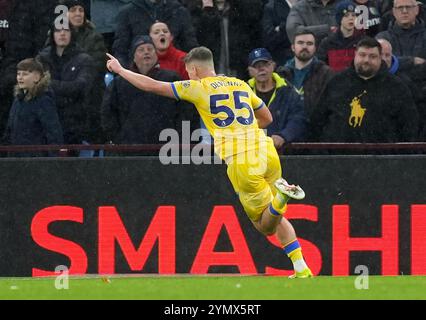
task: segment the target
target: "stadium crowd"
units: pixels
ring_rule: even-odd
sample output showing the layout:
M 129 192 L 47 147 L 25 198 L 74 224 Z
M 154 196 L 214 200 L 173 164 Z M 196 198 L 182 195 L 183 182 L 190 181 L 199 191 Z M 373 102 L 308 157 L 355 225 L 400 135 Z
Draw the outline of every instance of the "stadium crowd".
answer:
M 206 46 L 213 51 L 217 73 L 246 80 L 271 111 L 274 121 L 267 130 L 278 150 L 291 142 L 336 142 L 385 143 L 426 141 L 426 12 L 424 3 L 411 0 L 118 0 L 0 0 L 0 129 L 3 145 L 76 144 L 158 144 L 160 132 L 167 127 L 182 131 L 182 121 L 189 121 L 193 130 L 203 125 L 192 105 L 138 90 L 118 76 L 106 71 L 106 53 L 110 52 L 133 71 L 164 81 L 188 80 L 183 61 L 186 52 L 197 46 Z M 94 157 L 94 152 L 84 151 L 68 155 Z M 26 153 L 22 156 L 40 156 L 40 153 Z M 67 9 L 66 20 L 63 15 L 64 5 Z

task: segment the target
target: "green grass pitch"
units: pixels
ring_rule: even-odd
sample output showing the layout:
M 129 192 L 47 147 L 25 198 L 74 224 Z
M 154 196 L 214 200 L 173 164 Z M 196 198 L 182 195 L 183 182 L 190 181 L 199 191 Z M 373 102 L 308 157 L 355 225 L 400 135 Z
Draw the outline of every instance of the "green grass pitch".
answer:
M 94 276 L 69 278 L 68 289 L 55 289 L 55 283 L 64 285 L 65 281 L 60 281 L 53 278 L 0 278 L 0 299 L 128 299 L 173 300 L 264 300 L 317 299 L 426 299 L 426 277 L 414 276 L 399 276 L 395 277 L 373 276 L 368 277 L 368 289 L 356 289 L 356 277 L 338 277 L 320 276 L 309 279 L 289 279 L 285 277 L 269 276 L 225 276 L 120 276 L 104 278 Z

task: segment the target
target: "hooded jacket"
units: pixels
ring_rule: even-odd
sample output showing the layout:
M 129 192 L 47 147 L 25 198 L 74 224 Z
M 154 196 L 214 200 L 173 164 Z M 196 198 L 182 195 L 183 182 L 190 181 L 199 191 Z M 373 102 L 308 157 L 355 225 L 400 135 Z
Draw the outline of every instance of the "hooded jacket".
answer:
M 292 85 L 288 83 L 276 73 L 273 73 L 273 77 L 276 85 L 275 90 L 269 102 L 267 105 L 273 117 L 273 121 L 267 128 L 267 136 L 279 135 L 288 143 L 296 141 L 302 141 L 305 135 L 307 124 L 303 106 L 303 102 L 300 96 Z M 254 77 L 247 82 L 256 94 L 256 81 Z
M 118 15 L 117 20 L 117 28 L 115 34 L 115 40 L 113 46 L 113 51 L 115 55 L 124 65 L 128 66 L 130 63 L 129 51 L 133 40 L 137 35 L 144 35 L 149 34 L 149 29 L 152 24 L 158 20 L 167 23 L 171 32 L 174 36 L 174 43 L 178 49 L 185 51 L 190 50 L 198 45 L 191 19 L 189 12 L 185 7 L 176 0 L 158 0 L 155 4 L 148 0 L 133 0 L 128 5 L 124 6 Z
M 63 134 L 56 108 L 54 95 L 52 91 L 48 89 L 50 75 L 46 72 L 37 85 L 26 93 L 16 85 L 15 90 L 15 99 L 11 108 L 7 125 L 3 139 L 6 144 L 17 145 L 32 145 L 59 144 L 63 144 Z M 19 156 L 37 156 L 42 155 L 41 153 L 20 153 Z
M 312 117 L 311 126 L 311 133 L 315 141 L 336 142 L 383 143 L 409 142 L 417 140 L 419 116 L 410 91 L 401 79 L 390 74 L 384 62 L 382 62 L 381 68 L 375 76 L 367 80 L 358 76 L 353 65 L 349 68 L 333 77 L 328 84 L 322 96 L 319 104 Z

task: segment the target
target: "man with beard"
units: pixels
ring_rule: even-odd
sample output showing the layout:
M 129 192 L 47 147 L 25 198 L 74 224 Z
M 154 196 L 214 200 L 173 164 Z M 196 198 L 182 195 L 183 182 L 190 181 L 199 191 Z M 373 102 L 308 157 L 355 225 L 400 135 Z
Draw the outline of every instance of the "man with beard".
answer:
M 366 37 L 357 44 L 353 66 L 334 76 L 329 82 L 311 119 L 311 132 L 313 139 L 317 141 L 334 142 L 384 143 L 406 142 L 413 141 L 417 138 L 419 117 L 414 101 L 409 89 L 402 80 L 388 72 L 386 64 L 381 58 L 382 50 L 380 43 L 372 38 Z
M 295 56 L 287 62 L 284 68 L 280 68 L 276 71 L 287 80 L 291 82 L 303 97 L 304 103 L 304 108 L 307 119 L 309 120 L 313 111 L 318 103 L 319 98 L 327 83 L 332 78 L 332 72 L 328 66 L 323 62 L 319 60 L 314 56 L 316 52 L 316 40 L 313 32 L 304 30 L 303 30 L 296 33 L 294 39 L 293 39 L 292 50 Z

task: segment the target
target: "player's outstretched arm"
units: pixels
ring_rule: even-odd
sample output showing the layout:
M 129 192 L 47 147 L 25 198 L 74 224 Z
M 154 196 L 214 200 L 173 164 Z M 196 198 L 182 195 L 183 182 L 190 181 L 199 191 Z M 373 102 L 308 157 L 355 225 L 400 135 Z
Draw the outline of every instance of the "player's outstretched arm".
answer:
M 109 59 L 107 62 L 107 67 L 109 71 L 116 73 L 139 89 L 150 92 L 170 98 L 174 98 L 173 90 L 169 82 L 164 82 L 156 80 L 141 74 L 136 73 L 122 67 L 119 61 L 113 56 L 107 53 Z
M 264 106 L 264 107 L 254 111 L 254 113 L 258 123 L 258 127 L 261 129 L 263 129 L 269 126 L 273 121 L 272 115 L 269 110 L 268 107 Z

